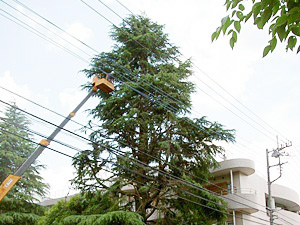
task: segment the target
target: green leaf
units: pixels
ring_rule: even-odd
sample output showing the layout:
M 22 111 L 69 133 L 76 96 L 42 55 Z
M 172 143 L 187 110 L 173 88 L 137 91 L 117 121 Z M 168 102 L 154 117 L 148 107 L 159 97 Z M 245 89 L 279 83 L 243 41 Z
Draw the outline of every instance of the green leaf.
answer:
M 268 54 L 271 49 L 271 46 L 269 45 L 265 47 L 263 53 L 263 57 L 264 57 Z
M 261 8 L 261 2 L 258 2 L 254 4 L 252 8 L 253 16 L 254 16 L 254 20 L 255 20 L 257 16 L 260 12 Z
M 297 51 L 298 54 L 300 51 L 300 46 L 299 44 Z
M 240 11 L 239 10 L 236 14 L 239 19 L 242 20 L 243 20 L 244 16 L 242 12 Z
M 230 39 L 230 45 L 232 49 L 233 49 L 235 42 L 236 42 L 233 37 Z
M 216 38 L 217 33 L 216 32 L 212 32 L 214 33 L 211 35 L 211 41 L 213 42 Z
M 300 17 L 299 14 L 291 14 L 293 15 L 288 15 L 287 20 L 289 24 L 296 23 L 300 21 Z
M 256 17 L 254 21 L 254 24 L 258 25 L 259 22 L 260 24 L 261 18 L 262 17 Z
M 293 34 L 298 35 L 296 36 L 300 36 L 300 26 L 298 25 L 296 26 L 291 28 Z
M 235 21 L 234 24 L 235 29 L 239 32 L 240 32 L 241 26 L 239 21 Z
M 280 4 L 281 3 L 277 2 L 273 5 L 272 12 L 273 13 L 271 14 L 276 15 L 280 8 Z
M 228 35 L 234 31 L 232 28 L 227 34 Z
M 245 22 L 247 22 L 251 16 L 252 15 L 252 11 L 246 15 L 244 19 L 245 19 Z
M 232 23 L 233 21 L 230 20 L 229 16 L 227 16 L 225 21 L 223 17 L 222 21 L 223 26 L 222 24 L 221 28 L 223 32 L 223 34 L 225 34 L 227 29 Z
M 227 11 L 230 7 L 232 2 L 230 1 L 228 1 L 226 5 L 226 9 Z
M 236 11 L 237 10 L 233 10 L 231 17 L 232 16 L 233 17 L 235 15 Z
M 219 37 L 221 30 L 220 26 L 219 29 L 218 27 L 216 31 L 216 35 L 215 39 L 219 39 L 217 38 Z
M 232 5 L 232 9 L 236 7 L 239 2 L 239 0 L 234 0 Z
M 277 40 L 275 36 L 270 40 L 269 44 L 270 43 L 271 48 L 271 52 L 273 52 L 277 44 Z
M 300 12 L 300 7 L 293 7 L 290 11 L 289 9 L 289 14 L 299 14 Z
M 237 39 L 237 34 L 234 30 L 232 33 L 232 37 L 235 41 L 236 43 Z
M 297 40 L 295 36 L 290 36 L 288 40 L 288 49 L 289 47 L 292 51 L 295 46 L 297 42 Z
M 277 27 L 276 30 L 277 33 L 279 38 L 280 38 L 281 42 L 286 38 L 286 35 L 285 26 L 279 26 L 281 27 Z
M 281 26 L 287 23 L 287 15 L 283 15 L 279 17 L 278 18 L 276 22 L 276 25 L 279 26 Z
M 227 21 L 228 19 L 229 21 L 229 16 L 225 16 L 227 17 L 223 17 L 221 21 L 221 24 L 224 25 Z
M 268 22 L 272 15 L 272 10 L 269 6 L 268 8 L 266 8 L 262 14 L 262 27 Z
M 241 4 L 237 7 L 242 11 L 246 10 L 245 9 L 244 5 L 242 4 Z

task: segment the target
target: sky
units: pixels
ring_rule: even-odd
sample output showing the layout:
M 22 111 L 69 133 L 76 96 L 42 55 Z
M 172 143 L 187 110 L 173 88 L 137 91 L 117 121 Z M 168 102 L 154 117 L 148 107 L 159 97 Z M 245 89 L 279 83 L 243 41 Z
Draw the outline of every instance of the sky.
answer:
M 234 50 L 229 47 L 229 38 L 221 36 L 217 41 L 211 43 L 211 35 L 220 24 L 221 19 L 227 15 L 223 1 L 201 0 L 188 0 L 184 1 L 174 0 L 119 0 L 134 13 L 147 15 L 152 21 L 165 25 L 164 31 L 169 34 L 169 42 L 179 47 L 184 59 L 191 58 L 193 63 L 193 75 L 190 79 L 196 84 L 196 92 L 192 95 L 193 107 L 191 116 L 196 117 L 206 116 L 208 120 L 220 122 L 226 128 L 236 130 L 236 143 L 226 146 L 226 158 L 249 158 L 255 160 L 257 171 L 260 175 L 266 177 L 266 149 L 273 149 L 277 147 L 276 135 L 281 144 L 288 140 L 292 141 L 293 146 L 285 150 L 290 155 L 282 159 L 288 163 L 283 166 L 283 176 L 276 183 L 287 185 L 296 190 L 300 190 L 300 176 L 298 172 L 300 168 L 300 145 L 298 128 L 300 124 L 299 84 L 300 78 L 298 70 L 299 55 L 294 52 L 286 52 L 284 44 L 278 44 L 274 52 L 263 59 L 261 54 L 269 39 L 267 29 L 258 30 L 252 25 L 252 21 L 242 27 Z M 89 66 L 89 61 L 95 53 L 48 23 L 13 0 L 0 1 L 0 86 L 15 92 L 63 115 L 67 115 L 88 94 L 80 87 L 89 81 L 81 71 Z M 23 0 L 21 2 L 66 31 L 100 52 L 109 52 L 114 44 L 110 37 L 111 22 L 117 25 L 131 13 L 114 0 L 102 0 L 118 14 L 112 12 L 97 0 L 55 0 L 51 1 Z M 45 180 L 51 187 L 48 197 L 54 198 L 73 193 L 69 180 L 74 177 L 71 159 L 45 149 L 38 161 L 48 167 L 41 173 Z M 59 124 L 62 118 L 36 106 L 0 88 L 0 99 L 4 101 L 16 102 L 19 107 L 54 123 Z M 90 119 L 87 110 L 96 106 L 98 99 L 90 99 L 76 115 L 75 120 L 84 124 Z M 73 138 L 62 131 L 56 138 L 82 149 L 87 149 L 88 145 L 84 141 Z M 49 136 L 54 128 L 32 119 L 32 129 Z M 6 12 L 19 19 L 18 23 L 28 24 L 40 33 L 40 37 L 2 16 L 10 17 Z M 71 155 L 77 153 L 51 142 L 52 147 Z M 66 128 L 80 133 L 80 125 L 68 124 Z M 46 41 L 44 34 L 59 44 L 60 48 Z M 83 61 L 61 49 L 68 49 L 80 56 Z M 271 172 L 272 179 L 278 177 L 278 171 L 275 167 Z M 90 9 L 86 4 L 91 5 L 102 17 Z M 4 110 L 4 105 L 0 104 L 0 110 Z M 67 39 L 71 44 L 66 43 L 62 39 Z

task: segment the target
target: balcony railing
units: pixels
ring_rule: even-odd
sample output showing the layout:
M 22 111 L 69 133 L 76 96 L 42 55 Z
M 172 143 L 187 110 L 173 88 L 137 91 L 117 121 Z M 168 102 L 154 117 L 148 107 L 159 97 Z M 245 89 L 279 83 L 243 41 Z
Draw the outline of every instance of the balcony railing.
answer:
M 234 187 L 233 194 L 231 190 L 224 190 L 217 192 L 222 195 L 235 194 L 249 194 L 256 195 L 257 193 L 257 191 L 253 189 L 249 188 L 241 188 L 239 189 L 235 188 Z

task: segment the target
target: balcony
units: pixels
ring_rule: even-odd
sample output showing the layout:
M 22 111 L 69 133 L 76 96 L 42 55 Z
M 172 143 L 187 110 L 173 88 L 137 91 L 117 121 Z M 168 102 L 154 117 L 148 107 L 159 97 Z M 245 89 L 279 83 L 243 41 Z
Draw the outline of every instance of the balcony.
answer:
M 257 198 L 257 194 L 256 190 L 249 188 L 244 188 L 240 189 L 234 189 L 234 193 L 231 193 L 231 191 L 224 191 L 219 193 L 223 195 L 222 197 L 228 204 L 228 208 L 235 210 L 238 210 L 246 212 L 250 214 L 254 213 L 259 211 L 259 207 Z
M 254 173 L 255 171 L 255 165 L 254 161 L 247 159 L 230 159 L 232 160 L 228 160 L 220 162 L 219 163 L 220 167 L 216 169 L 210 171 L 214 177 L 221 176 L 225 174 L 229 174 L 230 170 L 233 172 L 240 172 L 248 176 Z

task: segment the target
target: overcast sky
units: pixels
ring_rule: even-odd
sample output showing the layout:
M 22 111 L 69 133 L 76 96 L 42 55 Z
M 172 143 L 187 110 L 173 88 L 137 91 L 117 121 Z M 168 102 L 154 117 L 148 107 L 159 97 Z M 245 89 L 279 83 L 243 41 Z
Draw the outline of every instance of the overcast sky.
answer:
M 234 50 L 229 47 L 229 38 L 221 36 L 218 41 L 211 43 L 211 35 L 220 24 L 220 20 L 226 15 L 223 1 L 200 0 L 160 0 L 121 0 L 123 4 L 136 14 L 144 13 L 154 21 L 165 26 L 165 32 L 169 34 L 170 42 L 180 47 L 181 53 L 187 58 L 191 58 L 194 64 L 192 81 L 196 83 L 197 91 L 193 96 L 193 104 L 192 117 L 207 116 L 208 120 L 220 122 L 227 128 L 236 129 L 237 143 L 228 147 L 227 158 L 250 158 L 255 160 L 258 174 L 266 176 L 265 159 L 265 149 L 276 148 L 276 135 L 283 141 L 289 140 L 293 141 L 293 147 L 286 149 L 290 156 L 283 159 L 289 163 L 284 166 L 283 176 L 278 182 L 300 191 L 300 181 L 298 172 L 300 168 L 299 143 L 300 107 L 299 103 L 300 91 L 298 87 L 300 76 L 298 71 L 299 63 L 299 56 L 292 52 L 286 52 L 284 45 L 278 44 L 276 51 L 262 59 L 262 52 L 269 39 L 267 30 L 259 31 L 254 28 L 251 23 L 243 26 Z M 87 68 L 89 59 L 93 56 L 94 52 L 88 49 L 12 0 L 3 1 L 52 30 L 46 30 L 4 3 L 0 1 L 1 14 L 8 16 L 7 12 L 20 19 L 19 23 L 23 22 L 31 26 L 43 35 L 48 35 L 62 46 L 74 52 L 87 61 L 82 61 L 0 15 L 0 27 L 1 31 L 0 42 L 0 86 L 7 88 L 66 116 L 87 94 L 79 87 L 88 81 L 80 70 Z M 94 12 L 79 0 L 56 0 L 50 1 L 22 0 L 23 3 L 81 40 L 87 43 L 99 52 L 110 51 L 113 44 L 109 36 L 112 24 Z M 70 159 L 52 152 L 45 150 L 38 161 L 47 165 L 47 169 L 41 173 L 51 186 L 50 197 L 57 197 L 67 195 L 70 186 L 68 180 L 74 177 Z M 127 17 L 130 13 L 115 0 L 103 1 L 119 14 L 120 18 L 96 0 L 85 1 L 112 22 L 119 26 L 122 17 Z M 0 99 L 6 101 L 15 101 L 19 107 L 53 122 L 59 124 L 62 119 L 7 92 L 0 90 Z M 97 103 L 97 99 L 91 99 L 76 116 L 75 120 L 86 123 L 88 116 L 85 109 L 93 108 Z M 56 138 L 84 149 L 88 147 L 85 143 L 62 133 Z M 33 120 L 32 128 L 48 136 L 54 128 Z M 51 146 L 72 155 L 77 153 L 51 143 Z M 67 128 L 78 132 L 79 126 L 70 124 Z M 66 44 L 59 36 L 71 41 L 73 46 Z M 275 178 L 278 172 L 275 168 L 272 174 Z

